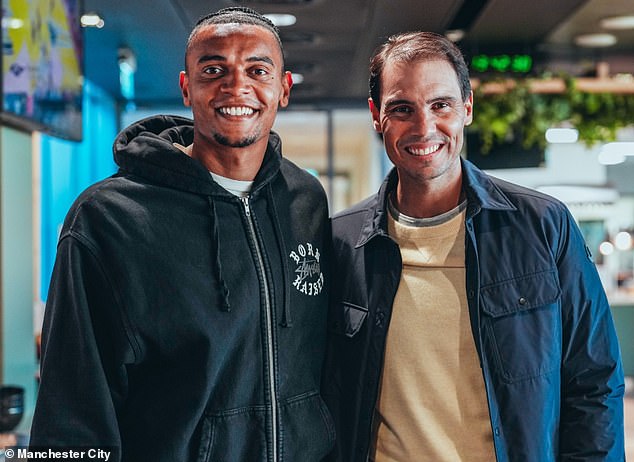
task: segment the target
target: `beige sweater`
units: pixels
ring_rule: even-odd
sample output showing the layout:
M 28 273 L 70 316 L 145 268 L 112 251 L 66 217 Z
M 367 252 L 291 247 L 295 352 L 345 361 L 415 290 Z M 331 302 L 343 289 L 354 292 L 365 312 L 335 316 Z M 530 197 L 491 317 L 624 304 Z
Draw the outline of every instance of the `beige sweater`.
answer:
M 492 434 L 483 379 L 471 330 L 465 290 L 464 220 L 465 212 L 458 209 L 431 220 L 420 220 L 412 225 L 405 225 L 389 216 L 388 232 L 399 244 L 403 262 L 403 271 L 395 299 L 387 339 L 384 367 L 379 398 L 375 416 L 374 460 L 378 462 L 441 461 L 464 461 L 475 462 L 495 460 Z

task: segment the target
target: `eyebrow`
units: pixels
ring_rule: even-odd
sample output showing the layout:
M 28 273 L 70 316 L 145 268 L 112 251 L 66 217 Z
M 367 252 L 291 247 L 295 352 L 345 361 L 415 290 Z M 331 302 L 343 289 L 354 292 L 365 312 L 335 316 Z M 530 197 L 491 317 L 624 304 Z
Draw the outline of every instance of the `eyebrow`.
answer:
M 255 56 L 247 59 L 248 62 L 265 62 L 271 65 L 271 66 L 275 66 L 274 62 L 273 61 L 270 57 L 266 56 Z
M 449 101 L 454 102 L 460 99 L 456 97 L 448 95 L 434 97 L 430 99 L 425 101 L 426 104 L 432 104 L 439 101 Z M 398 99 L 389 101 L 384 105 L 386 110 L 393 107 L 404 104 L 409 105 L 414 103 L 410 100 L 406 99 Z
M 197 63 L 200 64 L 211 61 L 226 61 L 227 59 L 226 57 L 219 55 L 203 55 L 198 59 Z M 254 56 L 247 58 L 247 62 L 265 62 L 271 65 L 271 66 L 275 66 L 275 64 L 271 58 L 267 56 Z
M 385 109 L 388 109 L 393 107 L 396 106 L 404 104 L 412 104 L 412 101 L 404 99 L 396 99 L 398 100 L 393 100 L 388 102 L 384 104 Z
M 446 95 L 444 96 L 440 96 L 432 98 L 426 102 L 429 103 L 433 103 L 439 101 L 449 101 L 454 102 L 459 100 L 460 98 L 450 95 Z

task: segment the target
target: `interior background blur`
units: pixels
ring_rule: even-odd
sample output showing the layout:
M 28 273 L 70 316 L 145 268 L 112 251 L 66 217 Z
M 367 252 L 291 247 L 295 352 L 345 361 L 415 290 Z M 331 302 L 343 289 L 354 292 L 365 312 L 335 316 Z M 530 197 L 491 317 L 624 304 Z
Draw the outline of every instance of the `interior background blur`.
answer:
M 597 94 L 634 96 L 634 3 L 629 0 L 575 0 L 518 2 L 513 0 L 438 1 L 426 0 L 219 0 L 203 2 L 196 0 L 46 0 L 50 4 L 78 8 L 77 20 L 84 13 L 81 37 L 83 43 L 82 118 L 66 122 L 82 132 L 81 140 L 68 140 L 3 113 L 0 131 L 0 383 L 22 385 L 26 390 L 26 416 L 18 428 L 27 431 L 36 395 L 37 354 L 36 347 L 59 230 L 68 207 L 83 188 L 115 172 L 111 144 L 118 131 L 140 118 L 159 113 L 191 115 L 182 105 L 178 84 L 186 39 L 197 17 L 224 6 L 248 6 L 278 16 L 288 69 L 295 73 L 290 107 L 279 114 L 274 128 L 282 136 L 285 156 L 318 176 L 327 191 L 333 214 L 375 192 L 391 165 L 376 134 L 372 131 L 367 106 L 367 63 L 373 49 L 389 35 L 406 30 L 429 30 L 449 35 L 463 51 L 471 68 L 474 85 L 484 89 L 487 82 L 507 82 L 502 90 L 490 88 L 485 94 L 510 92 L 509 88 L 531 80 L 550 84 L 545 94 L 567 94 L 561 82 L 570 81 Z M 529 148 L 520 145 L 521 134 L 480 157 L 481 138 L 470 136 L 464 154 L 491 174 L 556 196 L 567 204 L 578 221 L 592 251 L 612 304 L 627 375 L 634 376 L 634 251 L 631 238 L 634 227 L 634 115 L 621 119 L 614 141 L 622 142 L 615 157 L 607 155 L 604 141 L 588 145 L 577 135 L 567 140 L 551 137 Z M 3 66 L 4 111 L 13 100 L 6 96 L 8 86 L 24 69 L 16 68 L 20 51 L 15 38 L 35 21 L 26 8 L 46 1 L 2 0 L 3 63 L 11 62 L 12 67 Z M 594 116 L 590 112 L 582 122 L 588 126 L 611 109 L 605 103 Z M 474 118 L 485 117 L 483 94 L 474 101 Z M 574 130 L 575 123 L 565 120 L 548 128 Z

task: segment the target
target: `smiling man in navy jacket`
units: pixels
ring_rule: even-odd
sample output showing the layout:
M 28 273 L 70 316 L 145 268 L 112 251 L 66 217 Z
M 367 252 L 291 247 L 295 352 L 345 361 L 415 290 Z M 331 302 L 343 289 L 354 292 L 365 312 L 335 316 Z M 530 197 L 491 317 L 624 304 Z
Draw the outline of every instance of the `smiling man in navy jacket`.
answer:
M 445 37 L 430 33 L 409 33 L 390 38 L 372 58 L 370 70 L 370 107 L 375 130 L 382 135 L 387 154 L 395 166 L 376 195 L 333 218 L 335 276 L 331 309 L 331 340 L 324 383 L 338 431 L 337 449 L 332 458 L 341 462 L 381 462 L 442 461 L 487 462 L 624 461 L 623 402 L 624 385 L 619 350 L 608 303 L 589 251 L 566 206 L 551 197 L 491 177 L 460 157 L 465 126 L 472 122 L 474 103 L 466 65 L 460 51 Z
M 280 139 L 271 130 L 278 108 L 287 106 L 291 84 L 289 72 L 285 72 L 281 45 L 276 26 L 253 10 L 235 6 L 203 17 L 192 31 L 186 48 L 185 71 L 179 76 L 184 104 L 192 108 L 194 120 L 168 116 L 151 117 L 126 128 L 115 141 L 115 156 L 120 173 L 87 189 L 74 204 L 62 228 L 44 323 L 41 384 L 30 438 L 33 447 L 109 447 L 117 454 L 109 462 L 186 462 L 320 461 L 334 443 L 334 426 L 318 391 L 326 340 L 329 226 L 325 191 L 314 177 L 282 157 Z

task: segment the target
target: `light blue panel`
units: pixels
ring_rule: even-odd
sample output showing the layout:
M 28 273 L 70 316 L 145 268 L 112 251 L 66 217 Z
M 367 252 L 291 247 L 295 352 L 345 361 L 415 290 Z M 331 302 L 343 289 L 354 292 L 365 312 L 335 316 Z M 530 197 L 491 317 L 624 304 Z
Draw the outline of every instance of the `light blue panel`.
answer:
M 634 326 L 634 304 L 622 305 L 612 306 L 611 309 L 620 345 L 624 371 L 626 376 L 634 377 L 634 333 L 632 329 Z
M 34 337 L 33 312 L 33 216 L 32 161 L 32 143 L 30 135 L 0 126 L 0 203 L 1 221 L 0 225 L 1 255 L 1 266 L 0 270 L 2 303 L 2 383 L 7 384 L 15 384 L 25 388 L 25 417 L 18 429 L 28 428 L 34 406 L 36 385 L 35 376 L 37 369 Z
M 41 150 L 41 192 L 42 196 L 41 225 L 41 298 L 46 300 L 52 270 L 54 263 L 58 238 L 66 213 L 78 195 L 88 186 L 114 173 L 116 169 L 112 153 L 112 145 L 117 132 L 117 108 L 114 100 L 98 87 L 86 81 L 85 88 L 83 114 L 83 141 L 73 142 L 42 135 Z

